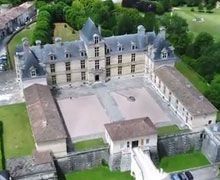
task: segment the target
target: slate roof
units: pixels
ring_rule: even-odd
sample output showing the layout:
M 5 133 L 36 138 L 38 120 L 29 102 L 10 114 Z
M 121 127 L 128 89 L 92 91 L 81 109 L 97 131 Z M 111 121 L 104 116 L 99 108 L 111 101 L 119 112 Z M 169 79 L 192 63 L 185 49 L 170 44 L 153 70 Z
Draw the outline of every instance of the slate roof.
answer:
M 39 165 L 38 161 L 39 161 L 36 156 L 32 157 L 33 156 L 24 156 L 24 157 L 8 159 L 7 162 L 7 169 L 9 170 L 12 177 L 12 178 L 16 179 L 32 179 L 33 177 L 31 178 L 31 175 L 39 174 L 56 173 L 56 169 L 53 160 L 49 162 L 41 163 Z
M 86 41 L 90 42 L 88 41 L 93 41 L 93 35 L 96 34 L 100 37 L 101 37 L 101 35 L 98 29 L 95 24 L 91 19 L 92 18 L 88 18 L 88 19 L 84 25 L 80 32 L 80 35 L 84 38 L 82 39 Z
M 85 47 L 83 41 L 78 40 L 80 41 L 65 42 L 61 42 L 54 44 L 48 44 L 41 46 L 32 46 L 31 49 L 32 51 L 40 61 L 41 62 L 46 63 L 49 61 L 52 63 L 49 57 L 50 54 L 55 56 L 55 61 L 62 61 L 69 60 L 65 58 L 65 54 L 70 52 L 72 60 L 73 59 L 77 59 L 77 60 L 86 58 L 86 56 L 81 57 L 81 51 L 85 51 Z
M 209 114 L 215 112 L 217 112 L 217 110 L 200 92 L 177 70 L 173 67 L 169 66 L 163 66 L 156 70 L 155 73 L 159 78 L 167 87 L 174 95 L 187 109 L 190 113 L 192 115 L 202 115 Z
M 34 84 L 34 85 L 28 87 L 24 89 L 24 95 L 28 112 L 31 124 L 32 130 L 35 140 L 36 143 L 41 143 L 51 141 L 55 141 L 61 139 L 65 139 L 67 136 L 64 126 L 56 105 L 52 95 L 48 86 L 46 86 L 38 84 Z
M 108 133 L 112 140 L 113 141 L 118 141 L 130 139 L 147 136 L 152 135 L 156 135 L 156 128 L 150 119 L 151 118 L 145 117 L 143 118 L 129 120 L 119 121 L 111 123 L 106 124 L 104 125 Z
M 37 77 L 38 76 L 42 76 L 46 75 L 46 71 L 45 70 L 40 64 L 40 62 L 38 58 L 37 58 L 35 53 L 31 50 L 28 51 L 27 50 L 23 56 L 24 59 L 23 60 L 22 74 L 22 78 L 31 78 L 31 75 L 30 70 L 32 67 L 35 68 L 36 72 Z

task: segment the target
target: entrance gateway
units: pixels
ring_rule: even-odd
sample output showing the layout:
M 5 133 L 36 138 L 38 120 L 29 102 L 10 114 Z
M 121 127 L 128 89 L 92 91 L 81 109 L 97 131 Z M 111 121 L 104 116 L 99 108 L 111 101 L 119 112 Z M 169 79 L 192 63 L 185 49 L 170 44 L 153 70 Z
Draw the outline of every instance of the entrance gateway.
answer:
M 99 75 L 95 75 L 95 81 L 99 81 Z

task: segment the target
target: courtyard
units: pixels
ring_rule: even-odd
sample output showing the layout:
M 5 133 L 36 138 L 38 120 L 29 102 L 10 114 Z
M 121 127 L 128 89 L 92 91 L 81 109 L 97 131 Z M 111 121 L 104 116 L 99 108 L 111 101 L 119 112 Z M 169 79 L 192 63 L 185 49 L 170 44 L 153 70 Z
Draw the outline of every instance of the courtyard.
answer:
M 78 141 L 86 139 L 92 139 L 104 136 L 104 124 L 111 122 L 122 120 L 127 120 L 144 117 L 150 117 L 154 124 L 158 127 L 177 124 L 177 126 L 181 127 L 181 122 L 170 110 L 166 103 L 155 93 L 154 89 L 152 89 L 151 84 L 146 81 L 141 77 L 137 77 L 133 78 L 127 78 L 115 79 L 105 83 L 98 83 L 93 85 L 71 86 L 62 87 L 56 95 L 56 98 L 66 126 L 73 141 Z

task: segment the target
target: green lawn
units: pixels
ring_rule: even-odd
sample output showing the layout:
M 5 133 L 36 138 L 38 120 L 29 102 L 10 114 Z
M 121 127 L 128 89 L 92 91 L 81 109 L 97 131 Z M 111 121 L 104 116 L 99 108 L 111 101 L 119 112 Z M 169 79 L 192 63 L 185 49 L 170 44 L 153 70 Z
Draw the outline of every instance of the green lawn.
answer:
M 74 31 L 68 24 L 64 23 L 55 23 L 54 36 L 55 37 L 61 37 L 63 41 L 66 41 L 79 40 L 79 35 L 78 31 Z M 66 24 L 66 28 L 65 26 Z
M 208 87 L 209 89 L 207 82 L 203 79 L 205 78 L 203 78 L 190 67 L 182 61 L 178 61 L 175 66 L 176 66 L 176 68 L 191 82 L 203 95 L 207 89 L 208 91 Z
M 209 162 L 204 155 L 200 152 L 192 152 L 194 153 L 189 153 L 176 155 L 168 157 L 165 157 L 161 159 L 160 164 L 160 168 L 163 168 L 164 171 L 169 172 L 177 171 L 181 170 L 188 169 L 196 167 L 204 166 L 209 164 Z
M 204 13 L 198 12 L 197 8 L 193 8 L 196 10 L 193 12 L 189 10 L 192 8 L 186 7 L 180 7 L 182 8 L 177 8 L 174 12 L 178 14 L 180 16 L 186 19 L 188 24 L 189 24 L 189 30 L 195 34 L 193 35 L 196 35 L 201 32 L 205 32 L 203 31 L 210 33 L 216 39 L 214 40 L 220 41 L 220 35 L 219 31 L 220 27 L 220 9 L 216 9 L 215 8 L 214 13 Z M 195 22 L 191 21 L 196 17 L 200 17 L 204 18 L 204 22 Z
M 31 155 L 33 150 L 34 150 L 34 143 L 30 126 L 26 109 L 24 102 L 20 104 L 17 104 L 5 106 L 0 106 L 0 115 L 1 113 L 0 119 L 3 123 L 3 135 L 4 141 L 5 157 L 8 158 L 17 157 L 27 155 Z
M 14 66 L 14 56 L 16 48 L 17 45 L 22 43 L 22 38 L 26 37 L 30 42 L 31 40 L 31 38 L 33 30 L 35 27 L 36 23 L 34 23 L 32 24 L 15 35 L 9 43 L 8 46 L 8 51 L 10 60 L 10 64 L 13 66 L 11 67 L 13 70 Z
M 157 127 L 157 132 L 158 136 L 163 136 L 175 134 L 182 132 L 184 132 L 187 130 L 180 130 L 177 125 L 172 125 L 170 126 L 166 126 L 158 128 Z
M 74 172 L 67 174 L 66 175 L 66 180 L 133 180 L 134 178 L 130 176 L 130 173 L 128 172 L 123 172 L 115 171 L 111 172 L 108 167 L 105 167 L 101 166 L 103 167 L 98 167 L 93 169 L 81 171 Z
M 75 151 L 84 151 L 98 148 L 105 147 L 108 145 L 106 144 L 105 144 L 102 138 L 96 138 L 98 139 L 94 139 L 82 141 L 75 143 L 74 142 L 74 147 Z

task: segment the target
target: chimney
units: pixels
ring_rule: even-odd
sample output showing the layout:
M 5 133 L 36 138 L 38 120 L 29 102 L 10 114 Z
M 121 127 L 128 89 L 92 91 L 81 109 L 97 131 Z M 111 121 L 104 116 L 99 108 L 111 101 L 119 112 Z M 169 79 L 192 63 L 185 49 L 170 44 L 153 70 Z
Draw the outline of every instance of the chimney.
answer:
M 23 50 L 24 52 L 27 51 L 25 52 L 29 51 L 29 42 L 27 38 L 25 37 L 23 38 L 22 39 Z
M 98 30 L 101 36 L 101 25 L 98 25 Z
M 57 46 L 61 46 L 62 44 L 62 38 L 60 37 L 55 37 L 55 43 Z
M 145 27 L 143 25 L 139 25 L 137 28 L 137 33 L 141 35 L 145 35 L 145 31 L 146 31 Z
M 165 27 L 161 26 L 159 29 L 159 34 L 161 38 L 165 39 L 166 37 L 166 31 Z

